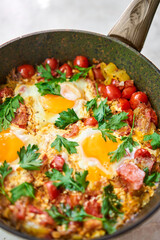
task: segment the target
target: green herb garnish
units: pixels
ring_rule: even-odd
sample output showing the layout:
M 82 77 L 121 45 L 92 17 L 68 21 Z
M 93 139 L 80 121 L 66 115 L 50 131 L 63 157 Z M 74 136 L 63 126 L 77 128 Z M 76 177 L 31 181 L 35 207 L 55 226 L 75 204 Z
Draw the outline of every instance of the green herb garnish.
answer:
M 85 79 L 87 77 L 89 70 L 93 68 L 93 66 L 87 68 L 83 68 L 78 66 L 75 66 L 73 67 L 79 70 L 79 73 L 74 74 L 71 78 L 70 80 L 71 82 L 76 81 L 80 78 L 80 77 Z
M 58 128 L 63 129 L 65 129 L 65 127 L 78 121 L 79 119 L 77 115 L 73 109 L 69 109 L 68 107 L 67 111 L 64 111 L 59 114 L 60 116 L 55 122 L 55 124 Z
M 146 173 L 144 180 L 145 185 L 150 186 L 154 186 L 155 184 L 156 183 L 160 181 L 160 173 L 158 172 L 154 172 L 150 174 L 149 175 L 149 170 L 147 167 L 144 169 L 145 175 Z
M 146 141 L 152 140 L 151 141 L 151 145 L 153 150 L 158 149 L 156 148 L 160 148 L 160 135 L 158 133 L 154 132 L 153 134 L 149 135 L 145 135 L 143 140 Z
M 11 190 L 12 198 L 11 197 L 12 201 L 12 202 L 16 202 L 17 200 L 23 196 L 34 198 L 35 198 L 33 185 L 27 182 L 25 182 L 16 187 Z

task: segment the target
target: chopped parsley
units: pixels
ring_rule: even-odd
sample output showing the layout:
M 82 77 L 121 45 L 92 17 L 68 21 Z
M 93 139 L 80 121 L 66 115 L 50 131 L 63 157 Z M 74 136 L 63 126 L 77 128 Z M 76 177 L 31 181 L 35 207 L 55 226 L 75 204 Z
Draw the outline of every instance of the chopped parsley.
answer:
M 69 109 L 68 107 L 67 111 L 63 111 L 59 114 L 60 116 L 55 122 L 55 124 L 58 128 L 63 129 L 65 129 L 65 127 L 78 121 L 79 119 L 77 115 L 73 109 Z
M 150 186 L 150 187 L 156 185 L 154 184 L 160 181 L 160 173 L 158 172 L 154 172 L 150 174 L 149 173 L 149 169 L 147 168 L 144 169 L 145 175 L 144 181 L 145 185 Z
M 126 153 L 126 149 L 128 148 L 131 153 L 133 151 L 133 147 L 135 147 L 139 145 L 138 143 L 134 141 L 132 137 L 134 125 L 135 117 L 135 116 L 134 114 L 133 121 L 131 132 L 129 136 L 125 136 L 121 137 L 121 139 L 123 142 L 118 148 L 118 149 L 114 151 L 109 153 L 110 156 L 111 154 L 111 158 L 110 160 L 111 162 L 115 162 L 116 160 L 118 161 L 123 157 L 124 157 Z
M 80 77 L 85 79 L 87 77 L 88 73 L 90 70 L 91 68 L 92 70 L 93 66 L 87 68 L 83 68 L 78 66 L 74 66 L 74 69 L 75 67 L 78 71 L 79 69 L 79 72 L 73 75 L 70 80 L 71 82 L 76 81 L 80 78 Z
M 49 81 L 42 82 L 42 81 L 35 84 L 38 89 L 38 91 L 41 95 L 42 96 L 46 95 L 47 94 L 60 95 L 60 85 L 53 80 Z
M 4 102 L 1 104 L 0 105 L 0 133 L 3 129 L 5 130 L 10 127 L 11 122 L 15 117 L 16 110 L 20 107 L 20 103 L 24 103 L 22 102 L 24 101 L 22 97 L 18 94 L 18 95 L 12 98 L 6 98 Z
M 88 171 L 80 172 L 75 172 L 75 178 L 72 177 L 73 171 L 73 169 L 69 167 L 66 163 L 64 163 L 63 168 L 63 173 L 62 173 L 56 169 L 52 169 L 52 171 L 48 172 L 45 173 L 48 178 L 50 178 L 51 181 L 53 181 L 53 185 L 54 185 L 59 188 L 59 187 L 63 187 L 64 188 L 72 191 L 76 191 L 85 192 L 85 190 L 90 182 L 86 181 L 86 177 L 88 173 Z
M 32 184 L 28 183 L 29 182 L 25 182 L 21 184 L 11 190 L 12 198 L 11 197 L 12 201 L 12 202 L 16 202 L 17 200 L 23 196 L 34 198 L 35 198 L 34 192 L 35 192 Z
M 33 145 L 29 144 L 26 150 L 24 146 L 20 149 L 20 152 L 17 152 L 20 159 L 19 163 L 21 168 L 28 170 L 39 170 L 41 165 L 42 165 L 42 160 L 38 159 L 40 154 L 40 153 L 37 152 L 39 149 L 37 145 Z
M 59 153 L 62 149 L 62 146 L 66 148 L 67 152 L 70 154 L 77 153 L 76 146 L 78 146 L 80 145 L 76 142 L 67 140 L 67 139 L 59 135 L 57 135 L 56 139 L 54 141 L 51 145 L 52 149 L 54 147 Z
M 0 194 L 3 194 L 11 203 L 12 201 L 5 190 L 4 183 L 5 178 L 12 172 L 12 169 L 9 164 L 5 161 L 4 162 L 0 167 Z
M 151 141 L 151 145 L 153 150 L 158 149 L 156 148 L 160 148 L 160 135 L 158 133 L 154 132 L 153 134 L 149 135 L 145 135 L 143 140 L 146 141 L 152 140 Z

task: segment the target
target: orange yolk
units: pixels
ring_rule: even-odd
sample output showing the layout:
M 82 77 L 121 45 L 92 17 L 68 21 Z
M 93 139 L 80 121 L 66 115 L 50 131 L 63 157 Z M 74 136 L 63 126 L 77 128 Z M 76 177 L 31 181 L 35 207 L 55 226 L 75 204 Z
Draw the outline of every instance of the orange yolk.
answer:
M 41 97 L 40 100 L 44 109 L 48 112 L 51 113 L 57 114 L 63 111 L 65 111 L 69 108 L 72 108 L 74 105 L 75 104 L 74 101 L 69 100 L 64 98 L 60 96 L 49 94 L 46 95 Z
M 10 131 L 9 130 L 5 130 L 0 133 L 0 162 L 4 162 L 5 160 L 9 163 L 10 163 L 16 160 L 18 157 L 17 151 L 21 150 L 20 149 L 24 144 L 17 136 Z
M 82 143 L 83 153 L 84 151 L 85 156 L 89 158 L 93 158 L 97 159 L 102 166 L 107 169 L 110 169 L 110 164 L 111 166 L 110 160 L 110 156 L 107 154 L 110 152 L 115 151 L 120 143 L 120 141 L 114 142 L 108 139 L 105 141 L 102 136 L 101 133 L 97 133 L 85 138 L 85 139 Z M 101 176 L 106 176 L 106 173 L 97 166 L 90 166 L 88 169 L 88 174 L 87 179 L 90 181 L 95 181 L 100 180 Z

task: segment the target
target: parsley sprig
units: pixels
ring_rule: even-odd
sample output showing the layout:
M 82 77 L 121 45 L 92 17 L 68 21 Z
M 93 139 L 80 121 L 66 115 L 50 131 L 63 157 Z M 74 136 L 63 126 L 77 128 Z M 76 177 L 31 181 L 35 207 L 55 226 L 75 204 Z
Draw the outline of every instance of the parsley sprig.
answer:
M 21 167 L 27 170 L 39 170 L 41 165 L 42 165 L 42 160 L 38 159 L 40 154 L 40 153 L 37 152 L 39 149 L 37 145 L 33 145 L 29 144 L 26 150 L 24 146 L 20 149 L 20 152 L 17 152 L 20 159 L 19 163 Z
M 69 154 L 76 153 L 77 153 L 76 146 L 78 146 L 80 145 L 76 142 L 67 140 L 67 139 L 59 135 L 57 135 L 56 139 L 54 141 L 51 145 L 52 149 L 53 147 L 59 152 L 62 150 L 62 146 L 66 148 L 66 149 Z
M 5 178 L 12 172 L 12 169 L 9 164 L 5 161 L 4 162 L 0 167 L 0 193 L 4 195 L 11 203 L 12 201 L 6 191 L 4 185 Z
M 151 141 L 151 145 L 153 150 L 158 149 L 156 148 L 160 148 L 160 135 L 158 133 L 154 132 L 153 134 L 149 135 L 145 135 L 143 140 L 146 141 L 152 140 Z
M 42 81 L 35 84 L 38 89 L 38 91 L 41 95 L 42 96 L 46 95 L 47 94 L 60 95 L 60 85 L 53 80 L 49 81 L 42 82 Z
M 32 184 L 27 182 L 25 182 L 21 184 L 11 190 L 12 198 L 11 198 L 13 203 L 17 201 L 17 200 L 23 196 L 32 197 L 30 198 L 35 198 L 34 191 L 35 193 L 35 191 Z
M 147 167 L 144 169 L 145 175 L 144 181 L 145 185 L 150 186 L 154 186 L 155 184 L 156 183 L 160 181 L 160 173 L 158 172 L 154 172 L 150 174 L 149 171 L 149 170 Z
M 67 111 L 62 111 L 59 115 L 60 117 L 55 121 L 55 125 L 59 128 L 61 129 L 65 129 L 65 127 L 78 121 L 79 119 L 76 113 L 75 113 L 74 109 L 69 109 L 68 107 Z
M 70 80 L 71 82 L 76 81 L 80 78 L 80 77 L 85 78 L 87 77 L 88 73 L 90 70 L 91 68 L 92 70 L 93 66 L 91 66 L 87 68 L 83 68 L 78 66 L 74 66 L 74 69 L 75 67 L 78 71 L 79 69 L 79 72 L 73 75 Z
M 20 107 L 20 103 L 24 103 L 22 102 L 24 101 L 22 97 L 18 94 L 18 95 L 12 98 L 6 98 L 4 102 L 0 105 L 0 133 L 3 129 L 5 130 L 10 127 L 11 122 L 15 117 L 16 110 Z
M 123 141 L 122 145 L 121 143 L 117 150 L 114 151 L 109 153 L 110 156 L 111 154 L 111 158 L 110 161 L 113 162 L 120 160 L 124 155 L 125 157 L 127 147 L 131 153 L 133 151 L 133 147 L 135 147 L 139 145 L 138 143 L 134 141 L 132 137 L 134 125 L 135 117 L 135 116 L 134 114 L 132 128 L 129 136 L 125 136 L 121 137 L 121 141 Z
M 51 181 L 53 181 L 53 185 L 54 185 L 59 188 L 59 187 L 63 187 L 64 188 L 72 191 L 76 191 L 85 192 L 85 190 L 90 182 L 86 181 L 86 177 L 88 173 L 88 171 L 80 172 L 75 172 L 75 178 L 72 177 L 73 171 L 73 169 L 69 167 L 66 163 L 64 163 L 63 168 L 63 173 L 62 173 L 56 169 L 52 169 L 52 171 L 49 171 L 45 173 L 48 178 L 50 178 Z

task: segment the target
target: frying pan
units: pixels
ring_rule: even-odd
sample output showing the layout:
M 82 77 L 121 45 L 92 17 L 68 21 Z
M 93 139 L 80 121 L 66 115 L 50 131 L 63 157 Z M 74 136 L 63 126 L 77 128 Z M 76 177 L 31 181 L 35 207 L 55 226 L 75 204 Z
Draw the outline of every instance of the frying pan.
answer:
M 40 64 L 47 57 L 54 57 L 61 60 L 61 63 L 66 62 L 68 59 L 73 60 L 76 55 L 85 55 L 90 61 L 94 58 L 107 62 L 113 62 L 121 69 L 126 69 L 127 72 L 135 82 L 138 89 L 147 93 L 154 109 L 155 109 L 160 118 L 160 72 L 152 63 L 139 53 L 142 48 L 144 42 L 151 23 L 155 12 L 159 4 L 160 0 L 134 0 L 111 31 L 108 36 L 105 36 L 89 32 L 72 30 L 44 31 L 18 38 L 5 44 L 0 47 L 0 79 L 3 84 L 5 82 L 5 78 L 12 68 L 24 64 Z M 99 240 L 110 239 L 132 229 L 152 215 L 160 206 L 160 185 L 152 199 L 151 200 L 134 219 L 129 222 L 115 233 L 111 235 L 107 235 L 99 238 Z M 32 240 L 38 239 L 17 231 L 3 222 L 0 222 L 0 227 L 16 235 Z

